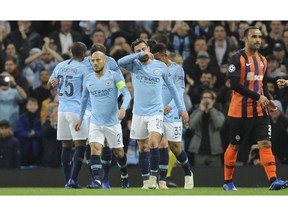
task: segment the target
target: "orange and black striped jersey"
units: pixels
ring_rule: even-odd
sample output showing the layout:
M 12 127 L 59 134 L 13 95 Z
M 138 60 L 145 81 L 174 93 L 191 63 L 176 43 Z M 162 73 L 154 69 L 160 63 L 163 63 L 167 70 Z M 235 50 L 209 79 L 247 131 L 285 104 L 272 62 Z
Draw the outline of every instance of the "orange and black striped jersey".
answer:
M 228 65 L 228 79 L 234 77 L 239 79 L 239 84 L 243 86 L 248 93 L 250 92 L 259 97 L 258 95 L 264 95 L 263 84 L 263 79 L 265 75 L 267 68 L 267 61 L 265 57 L 258 53 L 252 55 L 248 53 L 243 49 L 241 49 L 232 57 Z M 228 112 L 228 116 L 238 118 L 249 118 L 263 116 L 267 116 L 268 114 L 266 110 L 262 109 L 261 104 L 254 98 L 239 93 L 232 89 L 232 95 Z

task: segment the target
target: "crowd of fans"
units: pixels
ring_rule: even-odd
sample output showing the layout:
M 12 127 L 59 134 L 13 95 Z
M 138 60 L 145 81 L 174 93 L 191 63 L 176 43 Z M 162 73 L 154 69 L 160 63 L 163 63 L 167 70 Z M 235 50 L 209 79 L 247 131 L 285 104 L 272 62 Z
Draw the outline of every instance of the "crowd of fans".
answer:
M 288 97 L 288 88 L 278 89 L 275 81 L 279 78 L 287 78 L 288 58 L 288 22 L 274 21 L 173 21 L 0 21 L 0 167 L 31 167 L 38 166 L 57 167 L 61 166 L 60 158 L 61 150 L 61 145 L 56 139 L 58 97 L 55 89 L 48 90 L 46 84 L 55 66 L 60 62 L 70 58 L 70 48 L 73 42 L 80 41 L 84 42 L 88 48 L 93 44 L 100 43 L 106 46 L 108 55 L 116 60 L 132 52 L 130 45 L 137 37 L 145 40 L 152 39 L 159 43 L 164 43 L 169 51 L 170 59 L 183 66 L 185 73 L 185 101 L 187 109 L 191 117 L 197 116 L 197 112 L 208 104 L 224 116 L 217 128 L 213 126 L 210 116 L 195 123 L 183 132 L 184 148 L 193 167 L 195 155 L 202 154 L 223 158 L 223 154 L 228 144 L 229 127 L 226 120 L 226 115 L 231 93 L 229 82 L 226 78 L 227 66 L 230 57 L 238 50 L 244 47 L 243 36 L 244 30 L 251 25 L 259 26 L 262 32 L 263 42 L 260 53 L 268 59 L 268 86 L 270 94 L 280 108 L 271 115 L 272 133 L 272 148 L 279 164 L 288 164 L 288 111 L 287 107 Z M 257 165 L 257 148 L 248 143 L 239 153 L 238 164 L 250 164 Z M 130 141 L 129 137 L 131 118 L 132 102 L 126 116 L 122 122 L 125 150 L 127 151 Z M 129 72 L 122 69 L 128 87 L 133 98 L 133 88 Z M 207 133 L 214 135 L 201 134 L 201 130 L 196 125 L 207 124 Z M 195 142 L 203 142 L 211 144 L 206 148 L 195 148 Z M 217 145 L 217 151 L 214 151 L 214 145 Z M 217 165 L 212 162 L 205 165 Z

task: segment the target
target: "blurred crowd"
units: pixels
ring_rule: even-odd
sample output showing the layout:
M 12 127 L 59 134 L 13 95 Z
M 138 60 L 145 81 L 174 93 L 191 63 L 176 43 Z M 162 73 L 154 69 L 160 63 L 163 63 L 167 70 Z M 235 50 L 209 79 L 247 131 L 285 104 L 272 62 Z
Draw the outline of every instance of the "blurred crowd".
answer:
M 244 47 L 243 34 L 245 29 L 251 25 L 261 27 L 263 43 L 259 52 L 268 59 L 268 86 L 270 94 L 278 106 L 278 110 L 271 114 L 272 138 L 272 148 L 279 164 L 288 164 L 288 88 L 278 89 L 276 82 L 278 78 L 288 78 L 288 22 L 275 20 L 271 21 L 164 21 L 159 21 L 0 21 L 0 167 L 12 168 L 39 167 L 60 167 L 61 145 L 56 139 L 58 99 L 56 89 L 49 90 L 46 85 L 55 66 L 60 62 L 70 58 L 70 48 L 73 42 L 81 41 L 87 45 L 88 49 L 95 43 L 102 43 L 107 49 L 107 54 L 116 60 L 132 52 L 130 46 L 131 42 L 138 38 L 146 40 L 152 39 L 159 43 L 164 43 L 169 51 L 169 59 L 184 67 L 185 75 L 185 104 L 193 122 L 183 133 L 184 148 L 188 155 L 191 165 L 197 166 L 197 155 L 217 156 L 222 158 L 229 141 L 229 127 L 227 123 L 226 115 L 231 93 L 229 82 L 226 78 L 227 66 L 230 57 L 238 50 Z M 240 151 L 238 157 L 238 165 L 250 164 L 259 165 L 258 161 L 257 148 L 248 142 Z M 132 102 L 126 117 L 122 122 L 125 150 L 129 152 L 129 142 L 135 147 L 135 142 L 129 139 L 131 119 Z M 125 78 L 130 92 L 133 98 L 133 88 L 129 72 L 121 69 Z M 210 110 L 214 112 L 207 112 L 203 118 L 197 118 L 198 110 Z M 211 160 L 206 166 L 220 166 Z M 201 143 L 210 143 L 210 148 L 201 147 Z M 207 126 L 207 131 L 202 128 L 203 123 Z

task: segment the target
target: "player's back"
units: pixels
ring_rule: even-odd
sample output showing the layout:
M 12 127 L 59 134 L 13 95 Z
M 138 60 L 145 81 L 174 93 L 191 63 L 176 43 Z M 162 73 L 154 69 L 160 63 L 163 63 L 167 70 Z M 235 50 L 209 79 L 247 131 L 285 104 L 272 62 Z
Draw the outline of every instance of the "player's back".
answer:
M 73 59 L 70 59 L 65 61 L 58 64 L 54 70 L 53 74 L 57 77 L 59 82 L 57 88 L 58 93 L 59 97 L 59 112 L 75 112 L 79 113 L 83 86 L 83 79 L 88 73 L 88 69 L 81 63 Z

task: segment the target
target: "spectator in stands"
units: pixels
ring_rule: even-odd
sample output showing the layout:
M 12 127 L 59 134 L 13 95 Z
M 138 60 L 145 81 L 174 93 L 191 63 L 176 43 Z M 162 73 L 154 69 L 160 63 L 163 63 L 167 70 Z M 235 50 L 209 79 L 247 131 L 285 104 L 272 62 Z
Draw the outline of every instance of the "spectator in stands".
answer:
M 192 53 L 186 58 L 183 64 L 184 70 L 190 77 L 191 75 L 189 74 L 193 73 L 193 69 L 195 66 L 195 64 L 198 64 L 197 59 L 199 52 L 207 52 L 208 48 L 207 42 L 205 38 L 198 37 L 200 38 L 196 38 L 194 42 L 194 49 Z M 209 65 L 210 67 L 219 68 L 216 58 L 213 56 L 209 55 Z
M 282 35 L 284 28 L 283 22 L 278 20 L 274 20 L 272 21 L 271 21 L 269 26 L 271 30 L 270 31 L 266 37 L 264 37 L 266 43 L 268 47 L 266 47 L 265 52 L 265 54 L 271 54 L 273 50 L 274 44 L 282 40 Z
M 242 48 L 240 49 L 244 48 L 245 45 L 244 40 L 244 34 L 245 28 L 246 30 L 249 26 L 249 23 L 245 21 L 240 21 L 238 25 L 238 37 L 236 38 L 239 46 L 239 48 Z
M 43 166 L 48 167 L 60 167 L 61 165 L 61 151 L 62 149 L 61 142 L 56 139 L 57 137 L 57 132 L 58 110 L 58 104 L 53 102 L 48 105 L 48 117 L 41 127 L 41 135 L 43 147 Z
M 59 103 L 57 91 L 56 89 L 52 89 L 48 90 L 50 91 L 50 96 L 43 101 L 41 106 L 40 115 L 40 121 L 42 125 L 46 120 L 46 119 L 48 116 L 48 105 L 52 102 L 56 103 L 58 105 Z
M 100 29 L 104 34 L 104 42 L 102 43 L 107 49 L 108 50 L 112 47 L 113 43 L 113 34 L 115 31 L 114 21 L 97 21 L 96 24 L 96 29 Z M 118 30 L 117 24 L 116 27 Z M 93 44 L 95 44 L 94 42 Z
M 31 96 L 36 98 L 38 102 L 39 108 L 39 110 L 41 110 L 42 104 L 42 102 L 51 96 L 50 89 L 49 91 L 47 85 L 50 75 L 51 75 L 46 69 L 42 69 L 44 70 L 41 70 L 39 75 L 39 79 L 41 83 L 41 85 L 33 90 L 32 89 Z
M 31 21 L 18 21 L 17 23 L 18 27 L 17 29 L 11 32 L 8 36 L 8 41 L 11 43 L 15 44 L 16 49 L 19 54 L 20 54 L 21 58 L 22 59 L 26 59 L 29 55 L 29 50 L 32 48 L 41 48 L 42 44 L 42 39 L 40 34 L 39 34 L 35 31 L 34 30 L 31 25 Z
M 268 55 L 267 58 L 268 65 L 267 68 L 267 77 L 276 78 L 282 78 L 286 76 L 286 74 L 282 72 L 278 61 L 275 55 L 271 54 L 273 55 Z
M 13 131 L 10 126 L 10 124 L 7 120 L 3 120 L 1 121 L 0 122 L 0 168 L 19 168 L 20 166 L 20 160 L 21 156 L 20 151 L 20 144 L 18 140 L 14 135 Z
M 53 39 L 54 42 L 57 46 L 57 50 L 56 50 L 61 56 L 62 54 L 63 59 L 67 59 L 70 58 L 70 49 L 73 43 L 78 41 L 82 41 L 82 37 L 80 33 L 72 29 L 73 25 L 73 22 L 71 21 L 60 21 L 60 29 L 53 32 L 49 35 L 49 38 Z
M 200 37 L 205 39 L 207 42 L 213 35 L 213 22 L 207 20 L 203 20 L 202 21 L 198 21 L 194 22 L 196 23 L 193 27 L 193 37 L 196 38 Z
M 277 105 L 278 109 L 273 112 L 270 113 L 271 125 L 272 134 L 271 135 L 271 142 L 273 143 L 272 148 L 272 150 L 274 154 L 282 164 L 287 164 L 288 162 L 288 148 L 287 144 L 288 136 L 288 119 L 284 114 L 283 106 L 279 100 L 274 100 L 275 104 Z
M 92 43 L 91 45 L 98 43 L 102 44 L 103 45 L 105 44 L 106 36 L 105 38 L 105 34 L 101 29 L 97 29 L 97 28 L 93 31 L 92 38 Z M 90 47 L 92 46 L 87 46 Z
M 22 70 L 24 67 L 24 61 L 17 51 L 16 52 L 16 48 L 14 44 L 12 43 L 8 43 L 5 48 L 4 53 L 0 54 L 3 56 L 3 67 L 5 63 L 5 59 L 9 57 L 11 57 L 15 58 L 18 66 L 19 70 Z
M 276 58 L 279 63 L 280 66 L 283 65 L 287 68 L 288 66 L 288 61 L 287 56 L 285 52 L 285 49 L 283 43 L 278 42 L 276 43 L 275 44 L 273 48 L 273 56 L 274 54 Z
M 7 120 L 10 124 L 12 130 L 15 131 L 17 124 L 19 116 L 19 103 L 26 99 L 27 95 L 23 89 L 18 85 L 17 84 L 14 78 L 7 72 L 2 72 L 0 75 L 1 82 L 0 83 L 0 102 L 1 100 L 0 107 L 0 120 Z M 8 80 L 4 80 L 8 78 Z M 4 82 L 1 81 L 6 81 Z
M 41 134 L 40 130 L 41 128 L 38 111 L 38 103 L 36 98 L 29 97 L 27 101 L 26 108 L 26 112 L 20 115 L 17 126 L 16 131 L 16 135 L 20 141 L 21 149 L 21 166 L 37 166 L 41 165 L 42 151 Z
M 147 30 L 142 30 L 139 35 L 139 39 L 140 38 L 146 41 L 149 39 L 150 39 L 151 35 L 150 34 Z
M 5 26 L 6 25 L 0 24 L 0 71 L 3 71 L 4 67 L 5 51 L 8 41 L 7 43 L 7 30 Z
M 21 76 L 21 73 L 18 67 L 16 58 L 12 57 L 8 57 L 5 59 L 4 66 L 5 72 L 7 72 L 14 78 L 16 83 L 23 89 L 28 96 L 30 95 L 29 90 L 29 86 L 28 82 L 25 77 Z
M 192 130 L 194 134 L 188 148 L 188 152 L 194 153 L 194 166 L 222 166 L 223 162 L 222 161 L 224 151 L 221 138 L 220 131 L 225 121 L 225 117 L 223 113 L 215 108 L 214 105 L 216 100 L 215 96 L 215 92 L 208 90 L 204 90 L 201 96 L 201 101 L 198 107 L 194 110 L 190 116 L 190 121 L 189 125 Z
M 203 71 L 200 77 L 200 84 L 197 86 L 190 86 L 187 90 L 188 95 L 189 95 L 193 105 L 199 104 L 201 100 L 201 96 L 202 92 L 206 89 L 215 90 L 213 91 L 217 92 L 216 88 L 214 86 L 213 81 L 214 73 L 208 70 L 206 71 L 207 70 Z
M 233 45 L 237 44 L 237 42 L 235 38 L 231 38 L 227 36 L 226 31 L 223 25 L 217 24 L 214 29 L 213 36 L 208 42 L 208 53 L 212 56 L 216 57 L 219 68 L 222 64 L 227 64 L 228 62 L 228 52 L 229 48 L 233 43 Z
M 179 54 L 183 57 L 184 61 L 191 53 L 193 49 L 193 44 L 192 39 L 190 33 L 190 28 L 187 22 L 183 21 L 177 21 L 174 26 L 171 33 L 170 38 L 171 51 Z
M 25 59 L 25 62 L 26 66 L 23 70 L 23 76 L 25 76 L 28 74 L 32 74 L 33 79 L 32 84 L 32 88 L 33 90 L 38 87 L 41 83 L 39 79 L 39 74 L 41 70 L 46 69 L 51 75 L 56 65 L 64 60 L 61 55 L 51 48 L 50 43 L 50 38 L 46 37 L 44 39 L 44 45 L 42 46 L 42 50 L 35 48 L 31 49 L 29 53 L 29 57 Z
M 282 36 L 283 40 L 284 49 L 285 51 L 285 55 L 288 56 L 288 29 L 285 29 L 283 32 Z

